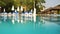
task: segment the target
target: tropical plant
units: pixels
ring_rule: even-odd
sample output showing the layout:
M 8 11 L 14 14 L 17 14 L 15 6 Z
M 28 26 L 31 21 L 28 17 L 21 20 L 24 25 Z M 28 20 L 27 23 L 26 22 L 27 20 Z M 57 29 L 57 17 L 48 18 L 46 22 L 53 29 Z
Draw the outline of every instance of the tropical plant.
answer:
M 0 0 L 0 6 L 4 6 L 2 7 L 6 8 L 7 12 L 9 10 L 11 10 L 12 5 L 14 5 L 16 9 L 18 6 L 26 6 L 26 9 L 29 10 L 34 8 L 34 6 L 37 10 L 37 12 L 40 12 L 41 8 L 42 10 L 44 6 L 41 4 L 46 2 L 44 1 L 46 0 Z M 7 3 L 7 1 L 8 1 L 8 2 Z M 39 8 L 39 6 L 40 6 L 40 7 Z

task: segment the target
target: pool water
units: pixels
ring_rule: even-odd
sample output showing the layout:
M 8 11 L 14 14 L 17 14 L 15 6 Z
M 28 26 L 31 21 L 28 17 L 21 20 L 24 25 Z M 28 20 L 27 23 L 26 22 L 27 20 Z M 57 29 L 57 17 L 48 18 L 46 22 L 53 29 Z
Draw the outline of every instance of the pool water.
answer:
M 53 18 L 47 19 L 49 18 L 45 19 L 43 17 L 39 16 L 31 16 L 33 15 L 28 16 L 24 16 L 20 15 L 19 17 L 19 15 L 13 16 L 7 16 L 3 15 L 5 16 L 0 16 L 0 34 L 60 34 L 60 22 L 58 18 L 57 20 L 59 21 L 55 22 L 54 20 L 50 20 Z M 54 17 L 53 19 L 55 19 Z M 46 17 L 45 16 L 45 18 L 46 18 Z

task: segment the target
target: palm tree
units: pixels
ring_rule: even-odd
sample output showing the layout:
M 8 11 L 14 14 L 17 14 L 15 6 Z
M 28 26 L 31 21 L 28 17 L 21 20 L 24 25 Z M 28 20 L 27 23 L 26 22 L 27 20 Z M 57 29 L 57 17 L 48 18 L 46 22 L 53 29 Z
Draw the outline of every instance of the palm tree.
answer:
M 41 8 L 42 10 L 44 6 L 41 4 L 46 2 L 43 0 L 34 0 L 35 4 L 35 7 L 37 12 L 35 13 L 39 13 L 41 10 Z M 39 6 L 40 6 L 40 7 L 39 8 Z
M 40 12 L 40 11 L 43 7 L 44 6 L 40 3 L 45 3 L 45 1 L 43 0 L 0 0 L 0 6 L 4 6 L 8 12 L 8 10 L 11 10 L 12 5 L 14 5 L 16 9 L 18 6 L 22 6 L 21 5 L 26 7 L 27 10 L 33 9 L 34 7 L 34 5 L 36 6 L 35 7 L 37 10 L 35 11 L 39 12 Z M 38 7 L 41 6 L 40 8 Z M 35 4 L 33 3 L 35 2 Z M 8 1 L 8 2 L 7 3 L 7 1 Z
M 27 6 L 27 10 L 33 9 L 34 7 L 34 5 L 37 10 L 35 11 L 40 12 L 41 8 L 42 10 L 44 6 L 41 4 L 46 2 L 43 0 L 21 0 L 21 4 L 24 6 Z M 34 2 L 35 2 L 35 3 L 34 4 Z M 39 7 L 40 6 L 42 7 Z

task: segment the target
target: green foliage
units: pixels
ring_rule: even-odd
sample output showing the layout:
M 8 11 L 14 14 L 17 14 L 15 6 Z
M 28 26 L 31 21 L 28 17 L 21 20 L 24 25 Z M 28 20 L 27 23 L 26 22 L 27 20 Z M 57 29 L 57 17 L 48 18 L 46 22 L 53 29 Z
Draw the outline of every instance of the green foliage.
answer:
M 0 6 L 2 7 L 7 5 L 3 2 L 1 1 L 0 1 Z
M 37 12 L 41 10 L 41 8 L 42 10 L 44 6 L 40 3 L 45 3 L 45 0 L 0 0 L 0 6 L 4 6 L 5 8 L 10 10 L 13 4 L 14 5 L 16 9 L 18 5 L 19 6 L 26 6 L 28 11 L 28 9 L 33 9 L 34 8 L 34 4 L 36 6 L 35 7 L 37 10 Z M 35 2 L 35 4 L 33 3 Z M 42 7 L 39 7 L 40 6 Z
M 44 6 L 40 3 L 45 3 L 45 1 L 43 0 L 20 0 L 21 4 L 20 2 L 21 5 L 26 5 L 28 9 L 34 8 L 34 1 L 35 3 L 35 7 L 38 11 L 39 7 L 40 6 L 41 6 L 40 9 L 44 8 L 42 7 Z M 38 4 L 38 5 L 37 6 L 37 4 Z
M 13 4 L 15 7 L 16 9 L 19 5 L 20 7 L 20 0 L 13 0 Z

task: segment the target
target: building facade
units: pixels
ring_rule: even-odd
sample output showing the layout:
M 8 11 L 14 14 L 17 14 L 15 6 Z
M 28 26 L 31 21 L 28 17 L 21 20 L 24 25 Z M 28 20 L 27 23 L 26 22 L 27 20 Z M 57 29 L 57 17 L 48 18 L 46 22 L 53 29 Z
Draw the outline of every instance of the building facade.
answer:
M 60 14 L 60 5 L 58 5 L 54 7 L 51 7 L 41 12 L 43 14 Z

